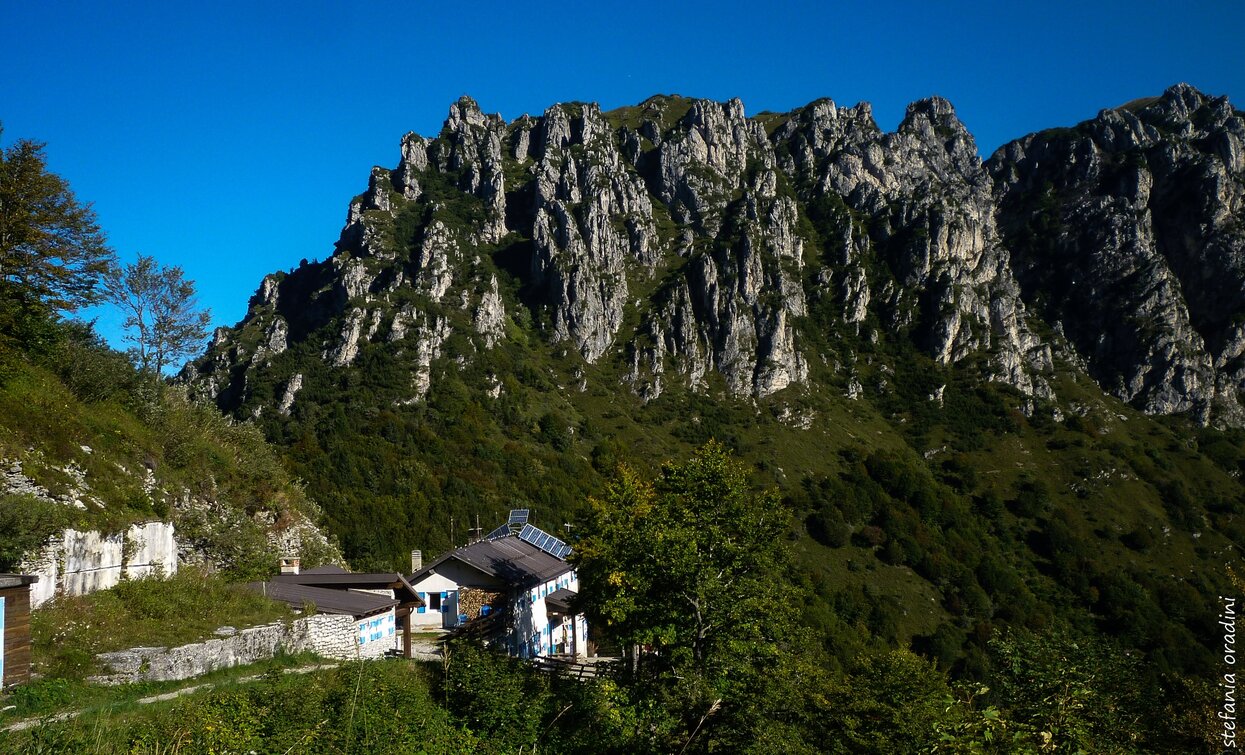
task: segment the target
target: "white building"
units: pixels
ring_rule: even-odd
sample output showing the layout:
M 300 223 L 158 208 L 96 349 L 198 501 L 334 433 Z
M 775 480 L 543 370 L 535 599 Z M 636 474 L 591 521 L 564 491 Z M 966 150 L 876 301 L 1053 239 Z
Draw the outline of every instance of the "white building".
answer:
M 587 654 L 587 623 L 582 615 L 575 613 L 574 598 L 578 591 L 577 574 L 565 560 L 571 549 L 564 543 L 527 523 L 528 510 L 512 510 L 509 522 L 478 542 L 452 550 L 416 572 L 408 579 L 425 606 L 410 614 L 413 629 L 487 627 L 486 638 L 505 647 L 511 655 L 526 658 L 551 655 L 583 656 Z

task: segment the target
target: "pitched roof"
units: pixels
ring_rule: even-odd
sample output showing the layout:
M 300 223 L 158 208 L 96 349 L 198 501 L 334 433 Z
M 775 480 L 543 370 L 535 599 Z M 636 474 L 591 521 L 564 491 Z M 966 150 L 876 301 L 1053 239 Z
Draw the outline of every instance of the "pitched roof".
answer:
M 272 577 L 273 582 L 343 589 L 393 589 L 397 598 L 403 603 L 422 603 L 413 587 L 401 573 L 358 573 L 348 572 L 338 567 L 319 567 L 296 574 L 285 574 Z
M 299 573 L 305 575 L 343 574 L 348 573 L 347 570 L 334 564 L 326 564 L 312 568 L 304 569 Z
M 438 566 L 448 560 L 453 559 L 472 567 L 485 574 L 519 587 L 547 581 L 570 570 L 570 565 L 535 546 L 512 536 L 489 540 L 484 540 L 446 553 L 409 578 L 409 583 L 417 583 L 435 571 Z
M 247 587 L 270 598 L 286 602 L 293 606 L 300 606 L 308 602 L 313 603 L 319 612 L 334 614 L 345 614 L 358 617 L 379 612 L 398 605 L 398 600 L 370 593 L 357 592 L 345 589 L 325 588 L 285 581 L 273 581 L 248 583 Z

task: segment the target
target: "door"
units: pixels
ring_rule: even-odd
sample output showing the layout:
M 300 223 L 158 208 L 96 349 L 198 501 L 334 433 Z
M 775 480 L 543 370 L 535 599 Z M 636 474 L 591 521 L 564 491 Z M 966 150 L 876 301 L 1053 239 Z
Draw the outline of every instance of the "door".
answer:
M 441 602 L 440 609 L 442 613 L 442 622 L 443 628 L 452 628 L 458 625 L 458 595 L 457 591 L 447 591 L 441 593 Z

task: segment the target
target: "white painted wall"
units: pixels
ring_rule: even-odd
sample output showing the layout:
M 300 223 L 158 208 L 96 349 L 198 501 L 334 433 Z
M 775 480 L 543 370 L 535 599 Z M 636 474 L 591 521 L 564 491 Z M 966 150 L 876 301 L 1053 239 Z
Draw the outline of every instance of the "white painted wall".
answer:
M 549 627 L 549 618 L 544 598 L 558 589 L 566 588 L 578 593 L 577 574 L 568 568 L 567 572 L 554 579 L 531 588 L 512 604 L 512 625 L 514 629 L 508 644 L 512 654 L 527 658 L 550 654 L 563 636 L 569 641 L 571 631 L 569 621 L 565 621 L 554 627 Z M 576 651 L 580 656 L 585 652 L 586 622 L 581 625 L 580 645 Z
M 442 601 L 444 606 L 450 595 L 456 595 L 459 584 L 445 574 L 432 573 L 412 585 L 427 606 L 429 593 L 446 594 Z M 422 614 L 419 609 L 414 609 L 410 615 L 412 629 L 423 630 L 441 629 L 443 625 L 443 619 L 441 611 L 424 608 Z M 451 601 L 456 605 L 456 600 Z
M 390 608 L 386 612 L 372 616 L 356 619 L 356 638 L 359 657 L 370 658 L 382 657 L 386 650 L 397 648 L 397 639 L 395 615 L 394 609 Z

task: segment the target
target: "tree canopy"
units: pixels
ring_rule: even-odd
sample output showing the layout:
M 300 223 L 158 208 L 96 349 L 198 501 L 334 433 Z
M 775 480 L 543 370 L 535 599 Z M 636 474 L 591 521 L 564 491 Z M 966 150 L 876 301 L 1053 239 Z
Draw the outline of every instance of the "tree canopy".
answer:
M 73 309 L 98 300 L 98 281 L 113 256 L 90 204 L 79 204 L 65 179 L 47 170 L 43 143 L 22 139 L 0 150 L 0 283 L 6 301 L 18 303 L 25 310 L 41 308 L 45 311 Z
M 752 490 L 746 471 L 721 444 L 711 441 L 685 463 L 667 463 L 652 484 L 627 467 L 622 467 L 602 500 L 592 500 L 592 515 L 582 526 L 575 557 L 585 609 L 594 625 L 626 647 L 645 647 L 633 692 L 656 703 L 644 727 L 654 732 L 652 749 L 730 745 L 722 737 L 741 737 L 774 742 L 780 698 L 774 692 L 786 671 L 809 669 L 800 656 L 794 616 L 796 600 L 787 574 L 789 518 L 775 490 Z
M 745 471 L 718 442 L 711 442 L 684 464 L 667 463 L 653 485 L 625 466 L 609 485 L 606 500 L 592 502 L 594 515 L 577 547 L 580 572 L 592 609 L 621 641 L 654 647 L 704 664 L 734 639 L 755 639 L 767 616 L 780 609 L 775 580 L 786 561 L 785 538 L 790 524 L 775 490 L 750 491 Z

